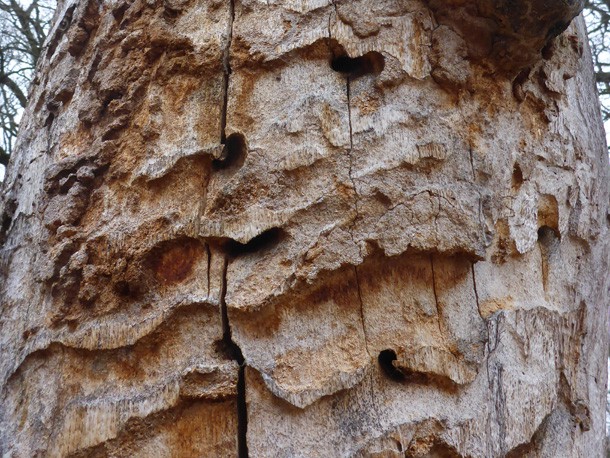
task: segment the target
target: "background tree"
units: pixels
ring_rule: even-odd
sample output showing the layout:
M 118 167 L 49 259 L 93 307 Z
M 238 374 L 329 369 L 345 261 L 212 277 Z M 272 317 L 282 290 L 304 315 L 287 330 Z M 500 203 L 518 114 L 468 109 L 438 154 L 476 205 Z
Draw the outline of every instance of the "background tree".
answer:
M 578 16 L 584 1 L 546 0 L 476 0 L 419 0 L 138 0 L 128 1 L 69 0 L 61 2 L 43 51 L 0 199 L 0 450 L 2 456 L 200 456 L 413 457 L 438 456 L 513 457 L 602 456 L 605 427 L 607 335 L 608 247 L 608 160 L 584 21 Z
M 23 110 L 27 103 L 27 97 L 30 82 L 33 76 L 36 63 L 40 55 L 53 13 L 55 5 L 53 0 L 36 0 L 23 2 L 16 0 L 0 0 L 0 129 L 2 136 L 0 140 L 0 164 L 6 165 L 18 132 L 19 120 Z
M 585 9 L 585 16 L 588 28 L 589 39 L 595 68 L 597 85 L 600 96 L 602 112 L 605 121 L 610 119 L 610 35 L 609 31 L 610 25 L 610 1 L 606 0 L 588 0 Z

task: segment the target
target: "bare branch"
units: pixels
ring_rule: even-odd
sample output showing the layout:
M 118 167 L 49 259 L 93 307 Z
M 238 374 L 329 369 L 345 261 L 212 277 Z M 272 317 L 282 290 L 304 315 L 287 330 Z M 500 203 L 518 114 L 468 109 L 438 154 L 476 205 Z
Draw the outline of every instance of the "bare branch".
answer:
M 5 168 L 8 164 L 10 155 L 0 146 L 0 164 L 5 166 Z
M 6 165 L 13 148 L 13 144 L 18 132 L 20 116 L 27 103 L 27 97 L 28 87 L 33 76 L 36 62 L 43 48 L 44 41 L 49 27 L 55 4 L 55 0 L 0 0 L 0 164 Z

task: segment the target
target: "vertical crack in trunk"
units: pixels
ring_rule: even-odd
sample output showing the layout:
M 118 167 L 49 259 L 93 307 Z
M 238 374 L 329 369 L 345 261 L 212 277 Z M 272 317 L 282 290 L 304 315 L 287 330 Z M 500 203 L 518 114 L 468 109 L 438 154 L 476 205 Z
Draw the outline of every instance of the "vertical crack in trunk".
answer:
M 481 230 L 485 233 L 485 226 L 482 219 L 483 210 L 482 209 L 482 198 L 480 190 L 476 189 L 478 196 L 478 217 L 479 225 L 481 226 Z M 469 156 L 473 180 L 472 184 L 476 186 L 476 168 L 474 163 L 473 150 L 472 145 L 469 145 Z M 474 279 L 474 273 L 473 276 Z
M 475 269 L 474 265 L 475 265 L 474 261 L 471 265 L 472 279 L 473 283 L 473 287 L 477 309 L 478 312 L 481 317 L 481 318 L 484 322 L 485 320 L 481 312 L 479 298 L 477 287 Z
M 358 270 L 357 266 L 354 266 L 354 270 L 358 297 L 360 305 L 360 315 L 362 324 L 364 340 L 365 340 L 365 348 L 372 361 L 373 359 L 368 347 L 368 340 L 366 327 L 365 323 L 364 306 Z
M 443 336 L 444 336 L 441 325 L 441 310 L 440 310 L 438 298 L 436 286 L 436 281 L 434 263 L 433 256 L 434 255 L 430 254 L 430 259 L 432 279 L 432 287 L 438 319 L 439 339 L 444 340 Z
M 196 214 L 192 229 L 194 232 L 193 237 L 199 237 L 201 233 L 201 222 L 202 218 L 206 211 L 208 195 L 208 190 L 211 179 L 211 175 L 208 173 L 204 179 L 204 183 L 202 183 L 202 192 Z M 207 249 L 209 255 L 209 246 L 206 244 Z M 209 291 L 209 281 L 208 283 L 208 293 Z
M 354 268 L 358 297 L 360 305 L 360 313 L 364 339 L 365 343 L 365 349 L 372 363 L 377 359 L 373 357 L 368 346 L 369 339 L 368 339 L 366 327 L 365 323 L 364 306 L 359 276 L 357 266 L 354 266 Z M 374 376 L 374 372 L 371 370 L 370 375 L 369 387 L 370 389 L 371 404 L 375 410 L 376 418 L 378 422 L 380 417 L 377 405 L 374 387 L 375 381 Z
M 242 352 L 239 346 L 233 341 L 231 328 L 229 320 L 226 302 L 228 258 L 229 257 L 225 256 L 223 268 L 221 292 L 220 298 L 221 312 L 221 317 L 223 332 L 223 341 L 231 357 L 239 364 L 237 388 L 237 409 L 238 429 L 237 433 L 238 447 L 238 458 L 248 458 L 247 433 L 247 412 L 246 393 L 245 370 L 245 360 Z
M 209 243 L 206 243 L 205 245 L 207 257 L 207 297 L 210 298 L 211 278 L 211 258 L 212 256 L 210 247 Z
M 349 138 L 349 147 L 347 151 L 348 161 L 348 176 L 354 192 L 354 206 L 355 216 L 349 227 L 349 233 L 352 240 L 358 249 L 360 259 L 363 259 L 362 249 L 354 237 L 353 230 L 360 216 L 359 209 L 359 195 L 357 189 L 355 180 L 353 176 L 353 132 L 351 106 L 351 76 L 346 76 L 346 91 L 348 118 Z M 329 51 L 333 60 L 335 55 L 332 45 L 332 40 L 333 40 L 331 28 L 332 24 L 332 11 L 328 20 L 328 41 Z M 334 0 L 331 0 L 335 15 L 338 16 L 337 6 Z
M 348 116 L 349 140 L 349 148 L 347 151 L 348 161 L 348 176 L 354 192 L 354 204 L 355 216 L 349 227 L 349 233 L 353 243 L 357 248 L 359 253 L 360 259 L 363 259 L 362 249 L 354 237 L 354 227 L 359 217 L 359 197 L 355 180 L 353 176 L 353 132 L 351 108 L 351 81 L 349 75 L 346 79 L 346 92 Z M 354 270 L 357 288 L 357 292 L 360 305 L 360 313 L 365 343 L 365 348 L 370 358 L 373 359 L 368 347 L 368 340 L 365 322 L 364 311 L 364 307 L 357 265 L 354 265 Z M 329 15 L 328 30 L 329 49 L 332 57 L 334 58 L 334 53 L 331 45 L 332 37 L 331 27 L 332 13 Z M 337 6 L 333 0 L 331 1 L 337 16 Z
M 486 239 L 486 229 L 485 224 L 483 220 L 483 202 L 481 194 L 481 193 L 477 188 L 478 200 L 478 220 L 481 230 L 483 234 L 484 240 Z
M 430 259 L 432 279 L 432 288 L 437 312 L 438 320 L 439 338 L 439 342 L 446 346 L 446 348 L 452 355 L 458 359 L 461 357 L 458 351 L 454 349 L 451 345 L 447 346 L 446 343 L 446 335 L 443 331 L 443 318 L 441 312 L 441 307 L 439 301 L 436 283 L 436 277 L 434 261 L 434 255 L 430 253 Z M 440 198 L 439 200 L 439 206 L 440 204 Z
M 346 79 L 346 90 L 348 114 L 349 136 L 349 143 L 348 156 L 349 162 L 348 175 L 354 191 L 354 203 L 355 217 L 350 226 L 350 235 L 355 245 L 357 246 L 361 260 L 363 257 L 361 248 L 355 239 L 353 234 L 353 230 L 359 217 L 359 197 L 355 180 L 353 176 L 353 129 L 352 124 L 351 101 L 351 79 L 348 75 Z
M 469 154 L 471 169 L 473 178 L 473 182 L 476 181 L 476 174 L 473 155 L 473 151 L 472 146 L 469 146 Z
M 226 129 L 228 104 L 229 88 L 230 78 L 232 71 L 230 61 L 230 50 L 232 42 L 233 32 L 233 28 L 235 17 L 235 0 L 229 0 L 229 15 L 230 15 L 228 27 L 227 41 L 225 45 L 223 56 L 223 73 L 224 71 L 223 88 L 223 105 L 221 113 L 220 132 L 220 141 L 223 146 L 226 142 Z
M 359 217 L 358 199 L 359 199 L 355 181 L 352 174 L 353 168 L 353 158 L 352 154 L 353 150 L 353 132 L 351 114 L 350 77 L 347 77 L 346 82 L 347 105 L 348 111 L 348 118 L 350 142 L 348 152 L 349 164 L 348 175 L 352 185 L 355 199 L 354 201 L 355 217 L 349 227 L 350 237 L 357 248 L 361 259 L 363 258 L 361 247 L 354 238 L 353 229 Z M 360 312 L 366 351 L 371 356 L 368 346 L 368 342 L 364 314 L 364 306 L 362 298 L 359 276 L 357 266 L 354 266 L 355 277 L 357 286 L 357 292 L 360 304 Z

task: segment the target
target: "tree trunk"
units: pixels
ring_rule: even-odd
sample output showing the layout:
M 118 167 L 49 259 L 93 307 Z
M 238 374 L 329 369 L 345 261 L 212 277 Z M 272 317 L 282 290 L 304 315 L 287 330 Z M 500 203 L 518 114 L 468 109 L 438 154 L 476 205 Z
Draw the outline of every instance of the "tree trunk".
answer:
M 59 6 L 39 67 L 2 193 L 0 242 L 0 450 L 3 456 L 226 457 L 399 457 L 596 457 L 604 454 L 608 292 L 608 161 L 583 22 L 578 1 L 312 0 L 67 0 Z

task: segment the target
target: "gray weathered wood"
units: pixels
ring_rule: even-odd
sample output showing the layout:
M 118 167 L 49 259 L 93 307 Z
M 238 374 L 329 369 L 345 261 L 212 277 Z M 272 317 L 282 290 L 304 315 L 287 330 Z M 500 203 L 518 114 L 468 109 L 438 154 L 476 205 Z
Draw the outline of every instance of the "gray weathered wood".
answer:
M 583 2 L 548 1 L 294 0 L 72 0 L 61 3 L 40 64 L 0 200 L 0 450 L 4 456 L 159 456 L 345 457 L 356 456 L 602 457 L 605 432 L 608 272 L 608 160 L 582 18 L 573 21 Z

